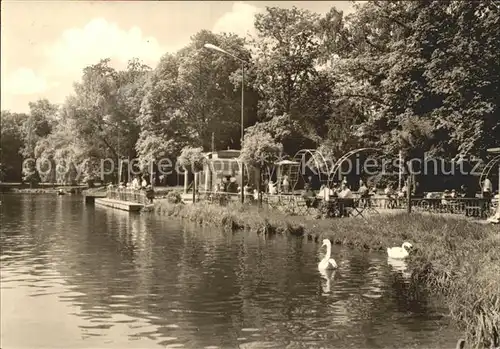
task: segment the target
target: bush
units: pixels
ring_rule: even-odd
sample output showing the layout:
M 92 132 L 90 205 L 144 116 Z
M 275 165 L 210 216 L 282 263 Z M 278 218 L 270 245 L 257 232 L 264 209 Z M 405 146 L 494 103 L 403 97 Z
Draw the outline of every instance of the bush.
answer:
M 170 191 L 166 196 L 168 203 L 173 204 L 178 204 L 182 201 L 180 193 L 176 191 Z

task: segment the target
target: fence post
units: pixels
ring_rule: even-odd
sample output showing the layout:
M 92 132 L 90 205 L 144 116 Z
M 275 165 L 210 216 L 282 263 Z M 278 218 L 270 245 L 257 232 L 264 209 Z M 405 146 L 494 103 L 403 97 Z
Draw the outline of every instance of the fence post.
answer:
M 407 179 L 407 213 L 411 214 L 411 204 L 412 206 L 411 199 L 411 187 L 412 183 L 411 176 L 410 174 Z

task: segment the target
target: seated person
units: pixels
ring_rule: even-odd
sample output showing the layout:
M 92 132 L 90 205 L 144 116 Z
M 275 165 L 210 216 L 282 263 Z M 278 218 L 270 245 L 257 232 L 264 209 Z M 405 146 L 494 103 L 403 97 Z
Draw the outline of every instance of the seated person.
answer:
M 285 175 L 283 179 L 282 185 L 283 189 L 283 193 L 287 193 L 289 192 L 289 188 L 290 184 L 288 178 L 289 177 Z
M 237 185 L 236 181 L 231 180 L 228 184 L 227 187 L 227 192 L 232 193 L 237 193 L 238 189 L 238 185 Z
M 407 194 L 407 188 L 408 188 L 405 183 L 405 185 L 401 188 L 401 190 L 398 194 L 398 198 L 404 198 Z
M 321 185 L 320 189 L 317 195 L 319 197 L 323 198 L 325 194 L 325 190 L 326 186 L 325 185 Z
M 269 179 L 267 178 L 266 177 L 263 183 L 264 186 L 263 187 L 265 192 L 268 193 L 269 185 Z
M 459 196 L 463 198 L 465 198 L 467 196 L 468 192 L 468 190 L 466 186 L 465 185 L 461 185 L 459 192 Z
M 352 194 L 351 190 L 347 187 L 346 183 L 343 182 L 341 185 L 340 192 L 338 193 L 338 197 L 340 198 L 349 199 L 347 198 L 352 198 Z
M 384 191 L 384 193 L 386 196 L 386 208 L 393 208 L 395 203 L 394 203 L 393 199 L 393 195 L 394 195 L 392 186 L 389 184 L 388 184 Z
M 303 193 L 302 192 L 302 196 L 305 200 L 307 208 L 308 207 L 312 207 L 315 202 L 315 194 L 313 190 L 309 187 L 305 187 Z
M 450 192 L 447 188 L 442 194 L 441 199 L 442 197 L 441 203 L 444 204 L 448 204 L 448 202 L 450 201 L 446 200 L 451 198 Z
M 268 191 L 270 195 L 276 194 L 277 192 L 276 187 L 272 180 L 270 180 L 268 186 Z
M 340 207 L 340 216 L 347 216 L 348 212 L 347 211 L 348 207 L 352 206 L 353 202 L 353 195 L 351 191 L 347 186 L 346 182 L 342 182 L 341 186 L 340 191 L 338 194 L 339 199 L 341 199 L 339 203 Z
M 320 190 L 317 195 L 317 198 L 324 199 L 325 201 L 329 201 L 330 197 L 333 196 L 334 193 L 332 189 L 325 185 L 322 185 L 321 189 Z
M 139 181 L 137 177 L 133 177 L 135 178 L 132 181 L 132 186 L 131 184 L 132 189 L 138 189 L 139 187 Z
M 369 190 L 367 186 L 366 186 L 363 182 L 358 190 L 358 192 L 361 198 L 367 198 L 369 195 Z

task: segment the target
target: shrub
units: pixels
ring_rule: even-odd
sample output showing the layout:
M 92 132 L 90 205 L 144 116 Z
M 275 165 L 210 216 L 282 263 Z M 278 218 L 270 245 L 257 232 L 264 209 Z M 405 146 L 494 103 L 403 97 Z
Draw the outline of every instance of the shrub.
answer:
M 170 191 L 166 196 L 167 201 L 171 204 L 177 204 L 181 203 L 182 199 L 180 193 L 176 191 Z

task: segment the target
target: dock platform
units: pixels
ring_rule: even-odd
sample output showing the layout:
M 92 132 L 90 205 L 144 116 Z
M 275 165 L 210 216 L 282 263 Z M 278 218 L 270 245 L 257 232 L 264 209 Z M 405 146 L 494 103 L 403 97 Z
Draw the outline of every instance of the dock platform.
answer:
M 107 197 L 107 193 L 106 190 L 101 190 L 103 189 L 99 190 L 90 190 L 83 192 L 84 199 L 85 203 L 90 204 L 94 203 L 96 198 L 105 198 Z
M 108 207 L 116 209 L 118 209 L 131 212 L 139 212 L 144 206 L 143 204 L 135 203 L 127 201 L 116 200 L 107 198 L 97 198 L 97 196 L 94 200 L 96 205 Z

